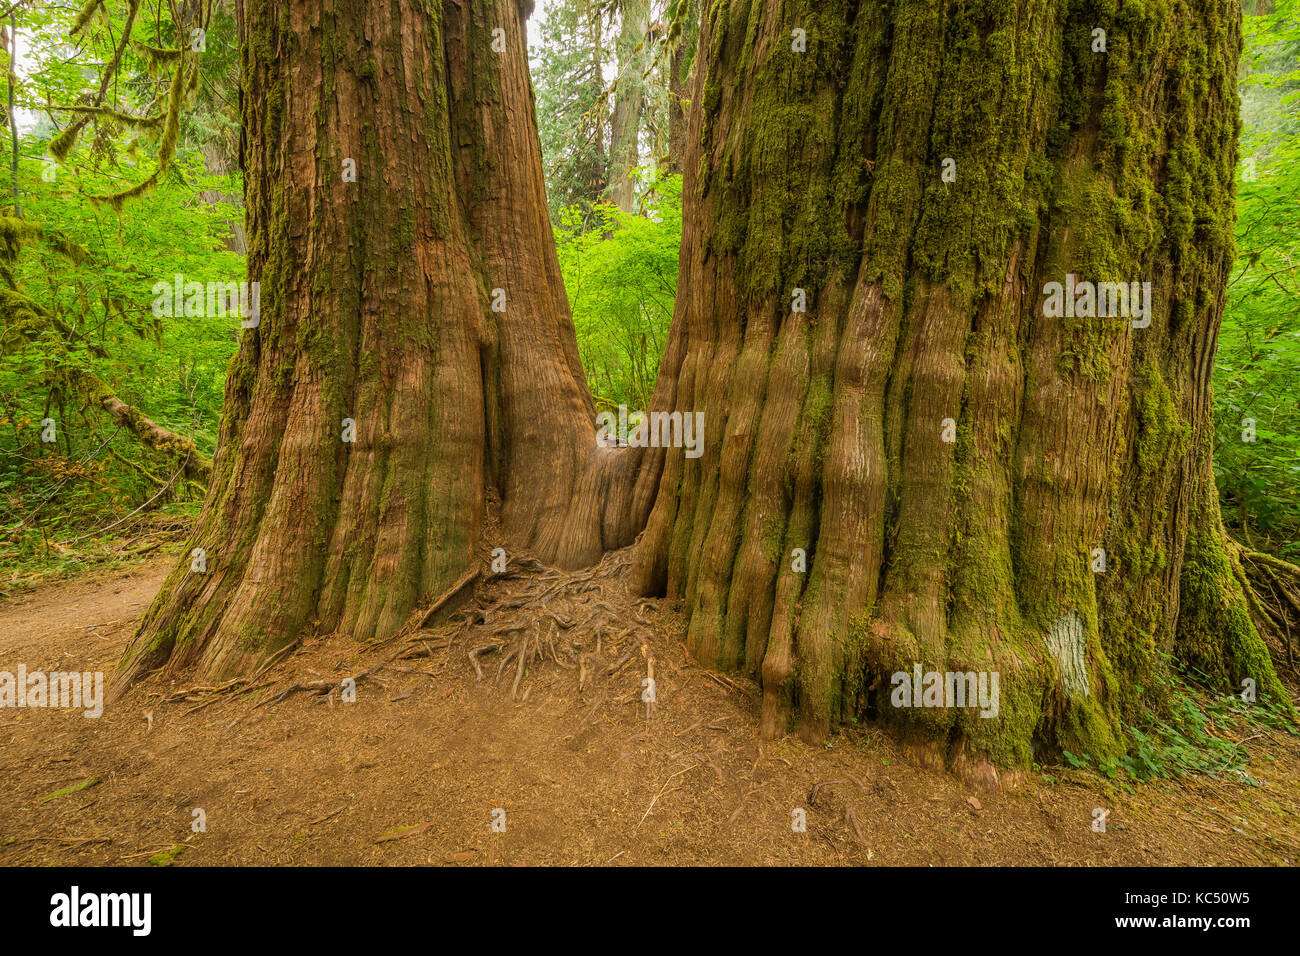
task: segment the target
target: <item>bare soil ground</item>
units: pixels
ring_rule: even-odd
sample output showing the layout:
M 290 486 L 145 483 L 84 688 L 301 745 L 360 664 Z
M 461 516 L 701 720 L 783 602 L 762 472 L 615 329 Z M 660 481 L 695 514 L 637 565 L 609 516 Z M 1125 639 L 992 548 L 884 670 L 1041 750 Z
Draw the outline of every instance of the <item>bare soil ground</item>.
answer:
M 596 584 L 569 581 L 553 594 L 551 626 L 520 645 L 508 612 L 539 619 L 504 583 L 493 614 L 501 648 L 482 652 L 480 681 L 467 653 L 482 645 L 482 620 L 419 635 L 408 645 L 364 648 L 340 639 L 307 641 L 243 694 L 196 691 L 184 683 L 152 678 L 95 720 L 64 709 L 0 709 L 0 864 L 387 864 L 1049 865 L 1208 864 L 1286 865 L 1300 860 L 1300 741 L 1278 732 L 1252 739 L 1249 770 L 1261 787 L 1205 778 L 1150 783 L 1127 795 L 1099 776 L 1056 767 L 1000 792 L 974 791 L 952 776 L 925 768 L 879 729 L 851 728 L 817 749 L 790 738 L 764 745 L 757 736 L 757 702 L 748 685 L 711 674 L 685 658 L 679 614 L 664 602 L 642 602 L 628 628 L 608 627 L 600 647 L 563 627 L 610 599 Z M 155 558 L 134 567 L 44 587 L 0 605 L 0 670 L 100 670 L 109 675 L 174 558 Z M 355 704 L 321 693 L 283 693 L 295 684 L 333 683 L 389 660 L 359 684 Z M 639 696 L 652 661 L 658 702 L 650 716 Z M 1109 809 L 1106 833 L 1092 831 L 1094 808 Z M 391 657 L 403 647 L 424 647 L 426 657 Z M 796 807 L 806 812 L 806 833 L 791 829 Z M 206 814 L 206 832 L 190 829 L 196 807 Z M 505 832 L 492 832 L 495 809 L 504 810 Z M 511 648 L 533 655 L 521 673 Z M 51 795 L 86 781 L 99 782 L 51 800 Z

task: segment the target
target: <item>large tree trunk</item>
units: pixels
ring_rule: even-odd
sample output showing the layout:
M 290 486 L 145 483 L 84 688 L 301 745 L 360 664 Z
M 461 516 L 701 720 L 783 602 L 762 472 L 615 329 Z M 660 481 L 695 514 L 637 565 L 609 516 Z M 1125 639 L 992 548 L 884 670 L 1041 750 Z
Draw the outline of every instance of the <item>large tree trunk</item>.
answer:
M 652 473 L 634 490 L 638 456 L 596 447 L 593 405 L 585 384 L 550 231 L 524 43 L 525 0 L 425 3 L 414 0 L 243 0 L 238 4 L 250 279 L 261 282 L 261 324 L 246 331 L 231 368 L 212 482 L 189 547 L 203 549 L 206 568 L 195 572 L 189 553 L 165 582 L 119 672 L 118 692 L 154 667 L 193 665 L 211 679 L 244 672 L 312 626 L 365 639 L 393 634 L 419 605 L 455 581 L 474 559 L 490 490 L 499 495 L 505 549 L 528 547 L 544 560 L 576 568 L 631 540 L 643 523 L 655 490 Z M 343 442 L 344 418 L 355 421 L 355 443 Z M 605 500 L 621 503 L 604 517 Z M 357 181 L 344 181 L 353 160 Z
M 1106 16 L 1067 0 L 1007 2 L 721 0 L 706 8 L 691 112 L 679 297 L 655 405 L 704 412 L 706 443 L 701 459 L 669 456 L 635 568 L 642 591 L 683 597 L 690 617 L 687 643 L 704 664 L 762 674 L 764 733 L 821 738 L 832 722 L 867 713 L 896 725 L 934 757 L 987 780 L 995 763 L 1026 767 L 1039 747 L 1109 758 L 1122 752 L 1122 722 L 1158 705 L 1167 652 L 1236 692 L 1251 677 L 1263 696 L 1286 702 L 1248 613 L 1220 520 L 1211 467 L 1211 366 L 1233 249 L 1236 77 L 1240 38 L 1238 0 L 1177 0 Z M 1044 288 L 1071 273 L 1081 281 L 1152 282 L 1152 321 L 1143 329 L 1122 318 L 1047 318 Z M 968 708 L 893 707 L 891 674 L 922 670 L 1000 674 L 1000 714 L 991 720 Z M 1106 30 L 1106 52 L 1093 52 L 1094 27 Z M 807 551 L 807 573 L 796 571 L 795 548 Z M 1093 571 L 1096 548 L 1105 549 L 1105 572 Z M 803 289 L 808 311 L 791 307 Z

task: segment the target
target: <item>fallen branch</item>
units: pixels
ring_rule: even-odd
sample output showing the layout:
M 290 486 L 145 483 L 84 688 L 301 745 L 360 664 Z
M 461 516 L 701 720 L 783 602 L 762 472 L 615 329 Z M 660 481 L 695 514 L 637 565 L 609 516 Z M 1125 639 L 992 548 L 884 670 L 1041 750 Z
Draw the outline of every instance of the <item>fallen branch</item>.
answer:
M 429 619 L 466 588 L 481 576 L 481 568 L 476 566 L 467 571 L 454 583 L 431 603 L 413 612 L 403 626 L 389 641 L 406 638 L 425 627 Z
M 132 432 L 144 444 L 153 450 L 177 459 L 186 478 L 207 485 L 211 478 L 212 460 L 199 451 L 193 441 L 158 425 L 146 416 L 137 408 L 122 401 L 102 379 L 87 370 L 65 366 L 62 374 L 75 391 L 103 410 L 120 426 Z
M 695 764 L 669 776 L 665 781 L 663 786 L 653 799 L 637 825 L 634 829 L 638 829 L 652 810 L 659 797 L 662 796 L 667 786 L 674 778 L 692 770 L 699 766 L 699 764 Z

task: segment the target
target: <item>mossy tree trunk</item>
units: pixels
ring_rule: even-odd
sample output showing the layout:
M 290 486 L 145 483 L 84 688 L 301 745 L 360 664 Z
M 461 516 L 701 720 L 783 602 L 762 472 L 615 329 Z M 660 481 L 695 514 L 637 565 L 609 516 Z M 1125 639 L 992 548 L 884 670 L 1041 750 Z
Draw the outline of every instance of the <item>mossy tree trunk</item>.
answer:
M 679 296 L 655 405 L 705 412 L 706 444 L 700 459 L 669 456 L 635 568 L 642 591 L 685 598 L 689 645 L 702 663 L 762 676 L 764 733 L 822 738 L 831 723 L 866 713 L 896 725 L 935 758 L 977 776 L 995 776 L 994 765 L 1026 766 L 1040 747 L 1114 758 L 1121 750 L 1122 723 L 1157 705 L 1167 656 L 1202 669 L 1228 690 L 1252 677 L 1262 697 L 1285 700 L 1247 609 L 1220 520 L 1211 467 L 1211 367 L 1233 249 L 1240 7 L 1236 0 L 1178 0 L 1122 5 L 1061 0 L 861 3 L 844 0 L 721 0 L 706 4 L 691 114 Z M 891 673 L 922 670 L 999 673 L 1000 715 L 990 720 L 972 709 L 891 707 Z M 1072 274 L 1081 282 L 1151 282 L 1151 320 L 1047 317 L 1044 288 Z
M 593 403 L 586 387 L 550 231 L 525 49 L 524 25 L 531 3 L 400 0 L 242 0 L 238 5 L 250 280 L 260 282 L 260 325 L 246 330 L 231 367 L 212 482 L 188 548 L 203 550 L 202 563 L 187 554 L 162 587 L 119 671 L 118 691 L 154 668 L 194 666 L 212 680 L 244 672 L 313 627 L 365 640 L 393 634 L 420 605 L 458 579 L 474 560 L 489 493 L 499 495 L 505 549 L 525 547 L 561 567 L 580 567 L 631 541 L 648 511 L 654 484 L 635 492 L 636 458 L 596 447 Z M 345 418 L 355 424 L 354 441 L 345 441 Z M 606 499 L 624 505 L 604 516 Z

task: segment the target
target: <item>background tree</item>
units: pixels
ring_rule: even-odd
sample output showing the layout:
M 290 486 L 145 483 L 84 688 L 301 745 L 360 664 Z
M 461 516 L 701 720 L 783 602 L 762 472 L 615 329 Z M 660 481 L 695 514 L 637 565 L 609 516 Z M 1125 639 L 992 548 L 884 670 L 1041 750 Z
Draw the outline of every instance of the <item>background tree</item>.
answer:
M 606 149 L 608 130 L 604 73 L 605 49 L 601 5 L 595 0 L 547 3 L 540 29 L 541 42 L 531 51 L 533 74 L 538 78 L 537 119 L 543 153 L 549 206 L 554 221 L 559 222 L 561 210 L 577 207 L 585 225 L 591 226 L 594 205 L 605 198 L 609 158 Z
M 238 173 L 240 129 L 239 122 L 239 62 L 237 54 L 235 20 L 233 0 L 210 0 L 211 10 L 206 30 L 204 64 L 206 82 L 196 87 L 192 104 L 183 116 L 183 140 L 202 154 L 206 170 L 210 175 L 223 178 Z M 207 190 L 203 195 L 204 201 L 223 206 L 240 214 L 227 222 L 226 248 L 241 255 L 248 253 L 242 213 L 242 195 Z M 192 7 L 200 6 L 206 0 L 188 0 Z M 198 22 L 197 12 L 188 19 Z
M 698 30 L 698 4 L 687 1 L 648 5 L 650 25 L 640 45 L 623 44 L 623 56 L 647 61 L 635 79 L 640 88 L 641 102 L 635 121 L 639 134 L 635 167 L 628 172 L 622 208 L 599 195 L 575 195 L 563 176 L 571 156 L 581 155 L 592 138 L 585 124 L 607 125 L 609 93 L 617 100 L 621 82 L 616 61 L 602 63 L 597 55 L 595 72 L 574 78 L 555 68 L 562 63 L 589 63 L 583 32 L 569 26 L 574 16 L 591 8 L 580 0 L 547 7 L 532 53 L 538 88 L 538 116 L 551 212 L 566 291 L 572 309 L 580 356 L 599 410 L 646 408 L 653 390 L 676 292 L 677 252 L 681 237 L 680 179 L 662 172 L 682 159 L 669 154 L 684 149 L 682 80 L 687 76 Z M 596 87 L 589 100 L 571 100 L 591 75 L 611 75 L 608 89 Z M 565 113 L 569 103 L 584 103 L 580 121 Z
M 611 126 L 610 166 L 608 191 L 611 199 L 624 213 L 636 212 L 636 170 L 641 164 L 641 143 L 642 115 L 647 102 L 645 75 L 651 63 L 651 51 L 648 35 L 650 20 L 650 0 L 621 0 L 619 7 L 620 24 L 617 45 L 618 67 Z
M 683 171 L 682 165 L 686 149 L 686 113 L 689 103 L 687 91 L 690 71 L 695 60 L 700 24 L 700 0 L 671 0 L 666 11 L 669 27 L 666 38 L 668 83 L 667 88 L 668 98 L 667 107 L 668 147 L 664 167 L 666 172 L 680 175 Z

